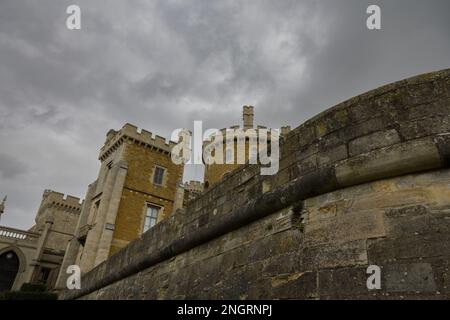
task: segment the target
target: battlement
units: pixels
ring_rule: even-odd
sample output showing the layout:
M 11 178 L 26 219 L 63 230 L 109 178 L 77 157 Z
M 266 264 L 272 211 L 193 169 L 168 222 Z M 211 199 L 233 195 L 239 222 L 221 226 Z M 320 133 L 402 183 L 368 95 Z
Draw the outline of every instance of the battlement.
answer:
M 231 126 L 228 128 L 223 128 L 219 130 L 218 130 L 221 134 L 223 139 L 222 140 L 223 145 L 226 141 L 232 141 L 227 139 L 227 130 L 236 130 L 240 129 L 245 131 L 250 129 L 255 131 L 256 132 L 256 136 L 257 138 L 259 134 L 258 130 L 262 129 L 260 130 L 269 129 L 265 126 L 261 125 L 257 125 L 257 127 L 255 128 L 250 128 L 244 129 L 237 125 L 233 125 L 235 126 Z M 210 141 L 205 141 L 203 142 L 203 146 L 204 148 L 208 147 L 211 148 L 214 146 L 219 146 L 220 142 L 214 141 L 215 139 L 214 138 L 217 134 L 217 132 L 210 135 Z M 290 126 L 286 126 L 288 127 L 282 127 L 281 134 L 286 134 L 290 132 L 291 131 Z M 271 131 L 267 132 L 267 137 L 269 143 L 271 140 Z M 234 140 L 236 139 L 235 137 Z
M 106 158 L 118 148 L 125 140 L 129 140 L 141 144 L 143 144 L 148 147 L 158 149 L 164 152 L 170 153 L 172 149 L 176 144 L 176 142 L 171 141 L 159 135 L 155 135 L 154 136 L 152 132 L 142 129 L 140 131 L 138 127 L 128 123 L 126 123 L 119 131 L 111 130 L 108 132 L 106 141 L 104 145 L 100 150 L 99 159 L 103 161 Z
M 202 182 L 198 181 L 189 181 L 184 183 L 184 188 L 187 190 L 191 190 L 201 192 L 203 191 L 203 187 L 204 187 Z
M 258 130 L 269 129 L 267 126 L 259 125 L 255 127 L 253 123 L 254 111 L 254 106 L 243 106 L 243 125 L 233 125 L 227 128 L 223 128 L 218 130 L 222 135 L 225 142 L 226 138 L 227 130 L 243 130 L 245 131 L 251 129 L 255 130 L 258 134 Z M 291 131 L 291 126 L 283 126 L 281 129 L 281 134 L 285 135 Z M 210 139 L 213 139 L 217 132 L 210 135 Z M 202 144 L 205 146 L 211 143 L 206 141 Z M 270 132 L 267 137 L 270 139 Z
M 83 203 L 81 199 L 70 195 L 66 195 L 62 193 L 47 189 L 44 191 L 42 200 L 41 207 L 42 208 L 49 206 L 56 206 L 70 210 L 77 211 L 81 211 L 82 203 Z

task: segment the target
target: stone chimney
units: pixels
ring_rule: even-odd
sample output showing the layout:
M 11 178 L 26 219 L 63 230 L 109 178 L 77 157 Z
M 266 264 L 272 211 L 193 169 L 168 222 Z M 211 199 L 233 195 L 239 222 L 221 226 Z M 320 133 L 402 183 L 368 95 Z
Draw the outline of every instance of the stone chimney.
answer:
M 281 135 L 285 136 L 288 135 L 291 130 L 291 127 L 289 126 L 285 126 L 281 127 Z
M 244 130 L 250 129 L 254 127 L 254 107 L 252 106 L 243 106 L 243 122 Z

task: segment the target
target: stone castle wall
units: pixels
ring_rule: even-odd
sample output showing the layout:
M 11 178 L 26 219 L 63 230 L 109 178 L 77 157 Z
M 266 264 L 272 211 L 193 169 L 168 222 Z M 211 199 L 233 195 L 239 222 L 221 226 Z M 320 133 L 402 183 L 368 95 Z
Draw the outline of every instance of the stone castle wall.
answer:
M 218 298 L 381 298 L 421 297 L 449 298 L 450 226 L 450 162 L 450 69 L 416 77 L 385 86 L 349 100 L 320 114 L 292 131 L 282 142 L 280 172 L 272 177 L 259 176 L 259 167 L 246 165 L 235 170 L 221 182 L 193 201 L 187 209 L 179 211 L 153 228 L 83 277 L 81 291 L 63 291 L 61 299 Z M 382 291 L 368 291 L 366 287 L 366 269 L 371 263 L 382 267 Z

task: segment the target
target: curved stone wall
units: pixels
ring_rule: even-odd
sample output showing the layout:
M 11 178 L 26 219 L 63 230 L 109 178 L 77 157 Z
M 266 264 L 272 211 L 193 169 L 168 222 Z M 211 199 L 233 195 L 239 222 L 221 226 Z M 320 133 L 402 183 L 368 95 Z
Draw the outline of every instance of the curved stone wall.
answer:
M 281 148 L 280 173 L 271 177 L 261 177 L 256 166 L 244 166 L 235 170 L 226 179 L 192 202 L 186 210 L 180 211 L 151 230 L 83 277 L 81 290 L 63 292 L 60 298 L 300 298 L 354 298 L 449 297 L 448 269 L 450 253 L 449 229 L 450 225 L 450 173 L 446 169 L 450 162 L 450 70 L 445 70 L 416 77 L 385 86 L 349 100 L 320 114 L 292 131 L 283 141 Z M 381 265 L 383 272 L 383 290 L 369 291 L 366 287 L 366 267 L 371 264 Z

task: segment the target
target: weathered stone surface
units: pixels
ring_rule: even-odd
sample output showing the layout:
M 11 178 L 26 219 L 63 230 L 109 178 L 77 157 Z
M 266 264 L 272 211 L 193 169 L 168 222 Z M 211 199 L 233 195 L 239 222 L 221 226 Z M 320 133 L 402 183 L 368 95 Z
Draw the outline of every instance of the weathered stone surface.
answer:
M 427 262 L 429 262 L 434 270 L 434 279 L 437 286 L 437 290 L 439 290 L 435 293 L 450 300 L 450 257 L 446 258 L 428 259 Z
M 332 149 L 319 153 L 318 159 L 318 163 L 319 167 L 325 166 L 326 165 L 333 164 L 338 161 L 341 160 L 346 159 L 348 156 L 347 145 L 342 145 L 335 147 Z
M 416 120 L 409 122 L 405 122 L 400 125 L 400 132 L 401 136 L 408 140 L 415 139 L 436 134 L 450 131 L 450 114 L 444 116 L 429 117 Z
M 312 222 L 305 227 L 305 243 L 309 245 L 328 243 L 345 242 L 364 239 L 381 237 L 385 236 L 384 215 L 382 211 L 375 211 L 367 210 L 358 212 L 342 214 L 338 214 L 328 219 L 323 219 Z
M 398 209 L 390 209 L 386 210 L 386 225 L 387 233 L 391 235 L 416 235 L 432 233 L 440 234 L 450 232 L 450 226 L 447 221 L 450 221 L 450 211 L 438 210 L 432 211 L 422 205 L 418 205 L 416 206 L 410 206 Z
M 298 273 L 281 274 L 271 279 L 272 293 L 273 297 L 281 299 L 308 299 L 317 298 L 317 272 L 296 272 Z
M 366 284 L 367 278 L 366 269 L 367 271 L 367 266 L 355 266 L 357 267 L 321 270 L 318 274 L 319 292 L 319 297 L 322 299 L 332 298 L 330 299 L 344 299 L 359 296 L 357 297 L 369 298 L 370 292 L 367 288 Z
M 332 268 L 343 267 L 348 266 L 363 265 L 367 264 L 367 258 L 366 243 L 364 239 L 356 241 L 341 243 L 329 243 L 322 245 L 305 247 L 302 254 L 302 261 L 301 259 L 302 267 L 306 270 L 310 270 Z
M 353 158 L 336 166 L 336 175 L 339 183 L 344 186 L 355 183 L 356 180 L 361 182 L 375 180 L 379 177 L 389 177 L 401 175 L 406 173 L 422 171 L 439 168 L 441 165 L 441 161 L 437 147 L 432 141 L 427 139 L 423 140 L 417 140 L 380 149 Z
M 442 117 L 449 117 L 450 113 L 450 98 L 445 98 L 434 103 L 429 104 L 425 104 L 411 107 L 407 109 L 407 114 L 408 120 L 414 120 L 426 118 L 430 116 L 430 115 Z
M 82 292 L 83 298 L 128 298 L 177 299 L 194 298 L 241 299 L 262 298 L 311 299 L 356 298 L 365 299 L 440 298 L 448 293 L 448 260 L 450 253 L 449 222 L 450 198 L 450 170 L 446 169 L 447 144 L 443 134 L 449 134 L 444 119 L 433 128 L 412 124 L 421 110 L 406 112 L 410 109 L 442 102 L 447 95 L 447 79 L 450 71 L 444 71 L 392 84 L 351 99 L 317 116 L 291 132 L 284 141 L 281 153 L 283 168 L 276 177 L 259 177 L 259 167 L 245 165 L 232 172 L 223 183 L 219 183 L 198 198 L 183 212 L 177 212 L 82 278 L 88 289 Z M 365 286 L 367 265 L 379 265 L 386 271 L 382 291 L 369 291 Z M 443 108 L 434 106 L 426 117 L 441 116 Z M 79 298 L 75 293 L 64 292 L 61 298 Z M 263 181 L 270 181 L 270 192 L 263 192 Z M 409 272 L 410 278 L 404 278 L 404 272 Z
M 400 142 L 400 138 L 396 130 L 392 129 L 387 131 L 382 132 L 378 132 L 365 136 L 358 138 L 354 140 L 349 143 L 349 152 L 350 156 L 354 156 L 359 154 L 368 152 L 379 148 L 396 144 Z
M 409 264 L 397 264 L 387 265 L 383 270 L 386 289 L 387 292 L 405 292 L 428 293 L 436 293 L 437 289 L 436 282 L 435 284 L 433 269 L 429 263 L 413 263 Z
M 438 135 L 435 139 L 435 142 L 438 148 L 441 159 L 442 165 L 444 167 L 449 167 L 450 165 L 450 134 L 446 133 L 448 134 L 442 134 Z
M 367 245 L 367 249 L 369 261 L 370 264 L 380 264 L 409 259 L 414 259 L 421 260 L 425 258 L 436 257 L 445 257 L 450 255 L 449 246 L 450 248 L 450 236 L 447 234 L 433 234 L 408 236 L 399 238 L 370 240 Z

